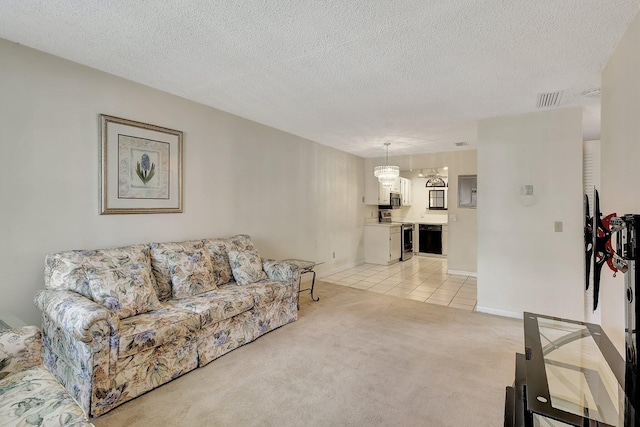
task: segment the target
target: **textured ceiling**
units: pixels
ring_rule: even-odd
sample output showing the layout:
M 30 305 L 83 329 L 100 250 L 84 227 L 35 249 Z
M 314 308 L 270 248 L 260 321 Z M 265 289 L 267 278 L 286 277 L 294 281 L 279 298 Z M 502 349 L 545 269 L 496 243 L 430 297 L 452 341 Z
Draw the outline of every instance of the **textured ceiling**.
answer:
M 598 98 L 585 98 L 579 93 L 600 85 L 600 73 L 640 5 L 640 0 L 439 0 L 223 0 L 160 1 L 2 0 L 0 4 L 0 37 L 199 102 L 364 157 L 384 156 L 383 141 L 391 141 L 390 155 L 455 150 L 454 142 L 468 141 L 470 147 L 475 146 L 477 119 L 536 111 L 537 93 L 564 90 L 561 106 L 587 105 L 590 132 L 598 133 Z

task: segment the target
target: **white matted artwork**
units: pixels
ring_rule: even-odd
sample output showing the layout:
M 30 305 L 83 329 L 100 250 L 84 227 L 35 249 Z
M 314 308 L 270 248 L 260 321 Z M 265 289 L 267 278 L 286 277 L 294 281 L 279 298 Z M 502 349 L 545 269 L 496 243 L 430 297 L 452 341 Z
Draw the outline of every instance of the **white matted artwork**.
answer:
M 101 192 L 101 214 L 168 213 L 182 213 L 182 132 L 153 125 L 105 115 L 101 115 L 101 153 L 100 170 Z

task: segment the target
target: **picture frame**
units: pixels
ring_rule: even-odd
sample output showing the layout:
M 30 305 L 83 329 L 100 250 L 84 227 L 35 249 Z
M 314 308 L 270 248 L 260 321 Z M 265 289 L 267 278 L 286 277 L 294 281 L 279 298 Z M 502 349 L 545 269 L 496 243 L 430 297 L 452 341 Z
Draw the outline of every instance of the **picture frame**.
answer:
M 158 126 L 112 116 L 100 114 L 101 135 L 100 140 L 100 214 L 138 214 L 183 213 L 183 132 Z

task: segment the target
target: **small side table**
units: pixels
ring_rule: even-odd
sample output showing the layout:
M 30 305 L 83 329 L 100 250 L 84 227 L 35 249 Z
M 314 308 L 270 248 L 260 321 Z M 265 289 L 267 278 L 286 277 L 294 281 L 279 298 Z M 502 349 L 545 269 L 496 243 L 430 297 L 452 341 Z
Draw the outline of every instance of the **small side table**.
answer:
M 314 298 L 313 294 L 314 290 L 316 276 L 316 272 L 314 270 L 315 267 L 324 263 L 325 262 L 318 262 L 296 259 L 287 259 L 282 261 L 295 266 L 300 269 L 300 276 L 298 286 L 298 293 L 300 293 L 309 290 L 312 301 L 319 301 L 319 297 Z M 302 275 L 308 273 L 313 273 L 311 288 L 300 289 L 301 283 L 301 279 Z M 299 311 L 299 297 L 297 307 Z

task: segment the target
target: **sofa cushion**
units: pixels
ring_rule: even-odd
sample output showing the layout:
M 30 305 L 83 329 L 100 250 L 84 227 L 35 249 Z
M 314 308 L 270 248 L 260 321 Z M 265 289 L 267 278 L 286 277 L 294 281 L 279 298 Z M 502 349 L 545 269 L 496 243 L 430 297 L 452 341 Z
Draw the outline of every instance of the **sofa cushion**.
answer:
M 254 304 L 254 298 L 252 294 L 243 287 L 236 286 L 235 284 L 230 284 L 219 287 L 215 290 L 198 295 L 178 300 L 168 300 L 167 304 L 199 314 L 201 318 L 201 328 L 213 323 L 228 319 L 236 315 L 252 308 Z
M 198 294 L 215 289 L 216 285 L 214 278 L 211 257 L 207 248 L 201 248 L 200 249 L 186 250 L 182 252 L 178 252 L 169 258 L 168 263 L 171 276 L 172 286 L 172 294 L 174 298 L 183 298 Z
M 242 289 L 246 289 L 253 295 L 255 307 L 263 307 L 275 301 L 283 300 L 294 295 L 294 290 L 290 284 L 285 282 L 276 282 L 268 281 L 266 282 L 262 282 L 250 284 L 242 287 Z
M 158 309 L 160 305 L 157 295 L 151 280 L 151 273 L 146 263 L 142 262 L 128 267 L 100 270 L 89 270 L 87 274 L 92 300 L 113 312 L 121 319 Z
M 118 358 L 125 357 L 175 340 L 181 337 L 192 335 L 200 328 L 200 315 L 165 304 L 161 304 L 161 309 L 131 317 L 121 320 L 119 333 Z
M 250 236 L 246 234 L 238 234 L 225 239 L 226 241 L 228 251 L 237 251 L 254 250 L 255 248 L 253 244 L 252 240 Z
M 203 241 L 210 254 L 212 259 L 212 271 L 216 285 L 223 285 L 233 280 L 233 276 L 227 253 L 228 252 L 227 239 L 206 239 Z
M 87 276 L 87 271 L 121 268 L 140 263 L 141 255 L 150 268 L 151 264 L 150 251 L 147 245 L 141 244 L 131 246 L 94 250 L 77 250 L 48 254 L 45 259 L 45 288 L 49 289 L 66 290 L 74 291 L 90 299 L 91 297 Z M 151 281 L 155 287 L 155 277 L 151 275 Z
M 261 258 L 256 250 L 246 250 L 242 251 L 228 251 L 229 260 L 235 281 L 240 285 L 247 285 L 262 280 L 266 280 L 267 276 L 263 270 Z
M 156 280 L 158 296 L 160 300 L 166 300 L 172 296 L 171 277 L 169 270 L 168 260 L 177 253 L 202 248 L 204 243 L 200 240 L 191 240 L 193 241 L 177 242 L 153 243 L 149 244 L 151 251 L 151 262 L 152 270 Z
M 0 425 L 67 425 L 80 422 L 87 423 L 77 425 L 91 425 L 86 418 L 83 410 L 43 365 L 39 365 L 9 376 L 0 381 Z
M 225 238 L 211 238 L 203 240 L 205 247 L 207 247 L 212 257 L 214 274 L 217 286 L 228 283 L 234 279 L 228 256 L 228 251 L 238 251 L 251 250 L 255 249 L 250 236 L 245 234 L 240 234 Z

